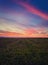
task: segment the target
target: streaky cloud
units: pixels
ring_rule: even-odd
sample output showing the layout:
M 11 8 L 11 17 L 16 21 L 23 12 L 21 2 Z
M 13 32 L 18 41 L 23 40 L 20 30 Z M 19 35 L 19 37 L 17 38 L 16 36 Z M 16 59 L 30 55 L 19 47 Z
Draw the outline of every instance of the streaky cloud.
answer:
M 44 19 L 48 20 L 48 14 L 44 14 L 44 13 L 38 10 L 32 6 L 29 5 L 29 4 L 21 2 L 18 2 L 18 4 L 19 4 L 24 7 L 25 7 L 27 11 L 31 12 L 32 14 L 36 14 L 37 15 Z

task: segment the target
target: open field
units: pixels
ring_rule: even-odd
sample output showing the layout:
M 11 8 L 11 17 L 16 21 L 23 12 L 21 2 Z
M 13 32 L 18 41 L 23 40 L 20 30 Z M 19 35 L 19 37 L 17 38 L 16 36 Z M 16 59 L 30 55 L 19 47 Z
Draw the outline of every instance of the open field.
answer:
M 0 65 L 48 65 L 48 39 L 46 38 L 47 39 L 43 38 L 0 38 Z

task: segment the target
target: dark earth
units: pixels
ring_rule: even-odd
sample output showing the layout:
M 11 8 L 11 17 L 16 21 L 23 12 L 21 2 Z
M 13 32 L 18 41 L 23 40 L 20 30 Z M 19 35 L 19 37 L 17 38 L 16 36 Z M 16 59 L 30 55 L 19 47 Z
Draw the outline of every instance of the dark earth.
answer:
M 0 65 L 48 65 L 48 39 L 46 38 L 0 38 Z

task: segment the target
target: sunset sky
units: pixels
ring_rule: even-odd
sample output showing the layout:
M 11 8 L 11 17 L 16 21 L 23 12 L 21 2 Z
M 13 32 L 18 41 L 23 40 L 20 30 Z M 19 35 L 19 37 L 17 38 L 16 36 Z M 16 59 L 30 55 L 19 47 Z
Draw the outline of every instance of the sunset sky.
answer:
M 0 0 L 0 37 L 47 37 L 48 39 L 48 0 Z

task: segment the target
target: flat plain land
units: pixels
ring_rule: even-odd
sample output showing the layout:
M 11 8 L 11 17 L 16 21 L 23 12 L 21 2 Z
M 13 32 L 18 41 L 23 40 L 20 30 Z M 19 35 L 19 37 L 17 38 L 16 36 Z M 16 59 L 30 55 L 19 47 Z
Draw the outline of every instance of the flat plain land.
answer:
M 0 38 L 0 65 L 48 65 L 48 39 L 46 38 Z

